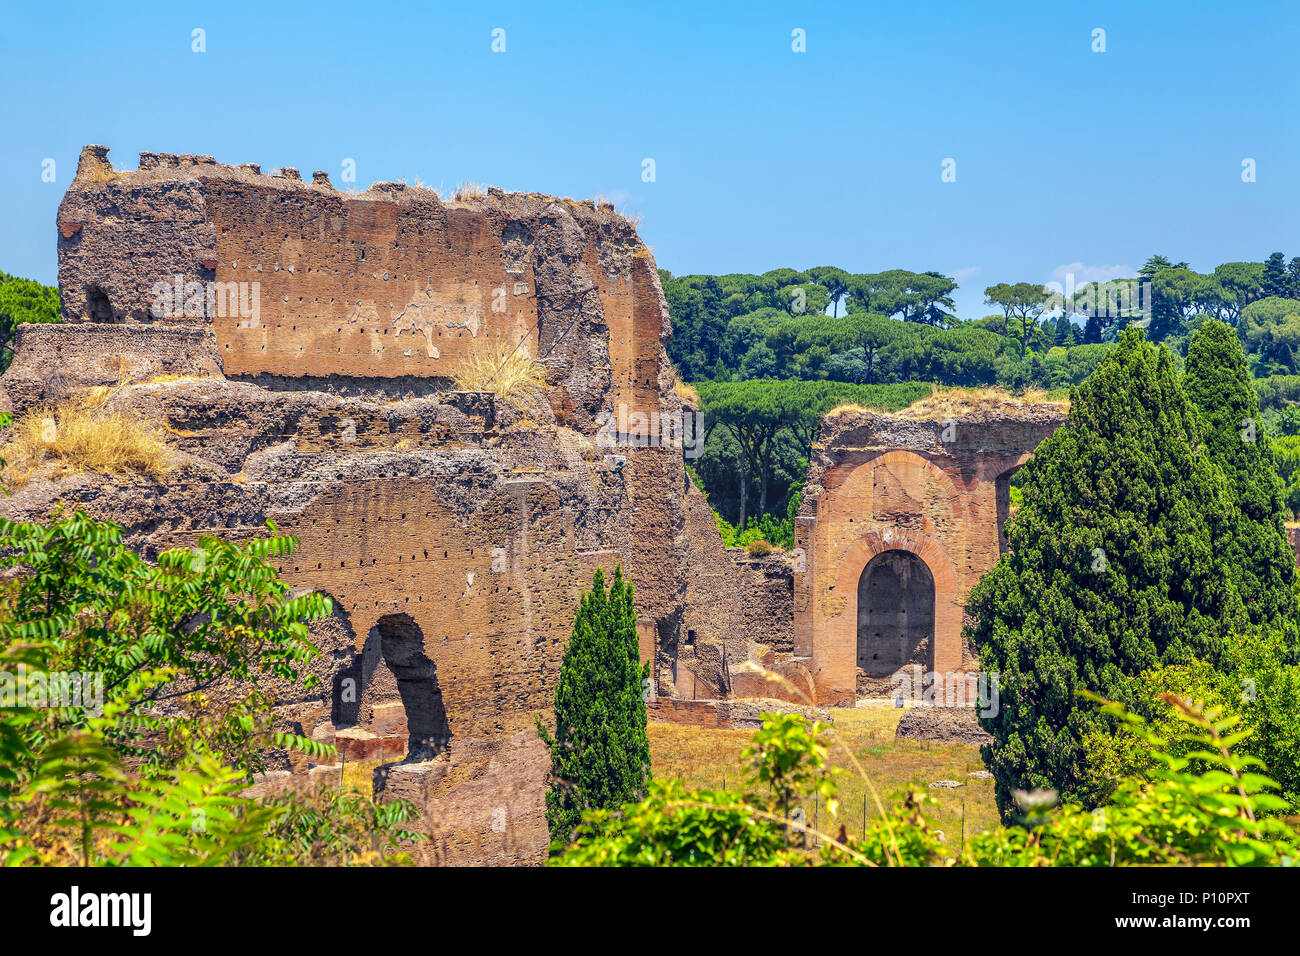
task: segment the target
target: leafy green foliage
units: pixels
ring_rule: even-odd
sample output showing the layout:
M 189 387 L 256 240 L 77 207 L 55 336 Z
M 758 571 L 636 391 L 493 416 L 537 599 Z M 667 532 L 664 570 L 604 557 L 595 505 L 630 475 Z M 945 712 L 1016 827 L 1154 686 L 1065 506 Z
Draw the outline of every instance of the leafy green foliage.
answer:
M 0 860 L 7 864 L 186 865 L 400 862 L 404 854 L 388 852 L 414 835 L 400 828 L 415 812 L 408 803 L 376 805 L 368 796 L 337 794 L 319 807 L 313 795 L 291 794 L 263 803 L 242 795 L 270 748 L 296 748 L 320 759 L 333 749 L 274 729 L 270 680 L 309 683 L 302 666 L 318 652 L 308 638 L 306 622 L 329 612 L 329 599 L 317 594 L 295 595 L 279 578 L 271 559 L 291 554 L 295 540 L 273 535 L 234 544 L 205 536 L 194 548 L 165 552 L 151 565 L 124 545 L 120 527 L 78 513 L 41 524 L 0 521 L 0 667 L 6 704 L 0 724 Z M 86 675 L 77 695 L 57 697 L 50 692 L 66 674 Z
M 422 839 L 423 835 L 406 827 L 418 818 L 418 807 L 405 799 L 377 802 L 373 797 L 350 790 L 321 787 L 306 793 L 294 793 L 271 798 L 263 802 L 263 808 L 271 812 L 259 839 L 244 850 L 239 861 L 241 865 L 276 865 L 339 866 L 405 864 L 411 862 L 405 847 Z
M 1109 347 L 1129 324 L 1140 319 L 1148 337 L 1184 354 L 1190 334 L 1209 317 L 1240 327 L 1255 374 L 1295 374 L 1300 332 L 1294 304 L 1300 297 L 1300 258 L 1273 253 L 1266 262 L 1223 263 L 1204 275 L 1161 255 L 1151 256 L 1136 276 L 1086 284 L 1069 295 L 1032 283 L 997 283 L 985 289 L 986 301 L 1001 313 L 962 321 L 952 314 L 955 281 L 939 273 L 898 270 L 856 275 L 831 265 L 805 270 L 777 269 L 761 275 L 675 276 L 659 271 L 675 330 L 668 353 L 684 378 L 692 381 L 785 378 L 876 384 L 921 380 L 949 385 L 1054 388 L 1080 384 L 1099 362 L 1098 347 Z M 804 309 L 792 308 L 791 291 L 801 290 Z M 1259 307 L 1260 301 L 1291 305 Z
M 1219 865 L 1224 866 L 1277 866 L 1296 853 L 1296 834 L 1274 814 L 1288 805 L 1274 793 L 1276 785 L 1264 772 L 1263 762 L 1235 750 L 1244 738 L 1235 716 L 1223 717 L 1216 708 L 1204 709 L 1167 694 L 1164 701 L 1182 717 L 1185 725 L 1169 739 L 1152 730 L 1141 718 L 1110 702 L 1100 709 L 1143 745 L 1151 768 L 1146 775 L 1124 778 L 1106 804 L 1090 814 L 1072 803 L 1051 814 L 1029 818 L 1023 828 L 1001 828 L 978 835 L 971 841 L 970 856 L 986 865 L 1013 866 Z M 1032 801 L 1021 795 L 1021 806 L 1032 810 Z
M 1044 441 L 1019 475 L 1023 502 L 1006 529 L 1011 549 L 971 592 L 969 636 L 980 655 L 981 670 L 1000 675 L 1001 709 L 982 722 L 995 740 L 985 748 L 1001 812 L 1011 814 L 1014 790 L 1054 789 L 1068 801 L 1082 800 L 1087 754 L 1081 742 L 1106 724 L 1101 714 L 1078 706 L 1077 690 L 1089 690 L 1123 703 L 1131 699 L 1131 677 L 1162 663 L 1219 662 L 1228 636 L 1245 623 L 1245 612 L 1225 558 L 1237 528 L 1224 476 L 1202 448 L 1203 422 L 1176 378 L 1168 351 L 1145 344 L 1139 331 L 1130 329 L 1084 385 L 1074 390 L 1068 422 Z
M 923 383 L 870 386 L 824 381 L 767 380 L 732 382 L 705 382 L 698 386 L 706 431 L 703 452 L 693 469 L 717 513 L 725 519 L 734 536 L 728 546 L 745 545 L 753 514 L 771 523 L 759 532 L 775 545 L 793 544 L 793 522 L 789 504 L 800 493 L 811 453 L 825 413 L 837 405 L 849 403 L 886 411 L 899 410 L 932 393 L 932 387 Z M 756 498 L 757 510 L 750 504 Z
M 778 519 L 769 514 L 761 515 L 759 521 L 742 530 L 736 528 L 715 512 L 714 517 L 724 548 L 744 547 L 753 550 L 756 544 L 765 544 L 772 547 L 788 550 L 794 547 L 794 520 L 798 513 L 802 500 L 802 493 L 797 491 L 789 498 L 786 517 Z
M 1017 792 L 1018 819 L 1014 824 L 979 834 L 957 849 L 928 823 L 924 812 L 931 801 L 923 792 L 908 792 L 888 811 L 878 802 L 879 814 L 861 838 L 849 837 L 841 824 L 837 832 L 813 831 L 794 807 L 814 795 L 834 828 L 837 820 L 836 784 L 826 759 L 834 732 L 797 715 L 767 715 L 748 752 L 748 789 L 741 791 L 684 790 L 680 785 L 656 783 L 641 802 L 585 813 L 572 845 L 550 862 L 562 866 L 751 866 L 755 865 L 978 866 L 1279 865 L 1296 854 L 1296 834 L 1274 814 L 1285 806 L 1258 760 L 1237 750 L 1245 738 L 1236 718 L 1167 695 L 1164 734 L 1118 704 L 1104 704 L 1100 712 L 1134 744 L 1145 772 L 1122 779 L 1101 809 L 1090 812 L 1071 802 L 1058 806 L 1054 792 Z
M 12 353 L 12 340 L 19 324 L 53 322 L 59 321 L 61 306 L 57 288 L 0 272 L 0 371 L 7 367 Z
M 555 696 L 555 731 L 553 737 L 538 717 L 536 729 L 551 751 L 551 786 L 546 795 L 546 814 L 553 845 L 567 844 L 585 809 L 611 809 L 643 796 L 650 778 L 650 752 L 646 727 L 647 713 L 642 683 L 649 678 L 649 665 L 640 665 L 632 584 L 624 579 L 620 565 L 607 592 L 603 570 L 596 569 L 592 589 L 583 596 L 575 618 L 572 635 L 564 655 Z
M 653 784 L 643 801 L 586 813 L 574 834 L 573 844 L 552 860 L 553 865 L 670 866 L 729 866 L 794 864 L 809 859 L 804 847 L 806 826 L 792 815 L 797 799 L 816 793 L 833 802 L 836 793 L 827 760 L 826 725 L 808 722 L 799 715 L 763 715 L 764 723 L 744 755 L 751 791 L 686 791 L 676 782 Z
M 58 515 L 49 523 L 15 523 L 0 518 L 0 569 L 12 572 L 0 622 L 0 642 L 47 641 L 52 670 L 102 674 L 105 693 L 121 700 L 124 693 L 134 693 L 115 728 L 115 745 L 141 761 L 142 773 L 167 767 L 174 749 L 183 749 L 196 739 L 239 768 L 252 772 L 264 769 L 264 750 L 273 743 L 292 744 L 318 757 L 319 744 L 308 740 L 276 740 L 271 727 L 272 703 L 265 686 L 273 678 L 312 684 L 302 668 L 317 652 L 309 640 L 306 622 L 330 613 L 330 599 L 316 592 L 294 596 L 271 560 L 292 553 L 294 539 L 273 535 L 234 544 L 204 535 L 193 548 L 166 551 L 151 565 L 123 543 L 120 527 L 78 514 Z M 131 681 L 167 670 L 168 682 Z M 222 695 L 204 695 L 220 683 Z
M 1260 299 L 1245 306 L 1241 312 L 1239 330 L 1244 343 L 1250 352 L 1257 374 L 1270 375 L 1293 375 L 1298 371 L 1297 362 L 1300 358 L 1300 299 L 1273 296 Z

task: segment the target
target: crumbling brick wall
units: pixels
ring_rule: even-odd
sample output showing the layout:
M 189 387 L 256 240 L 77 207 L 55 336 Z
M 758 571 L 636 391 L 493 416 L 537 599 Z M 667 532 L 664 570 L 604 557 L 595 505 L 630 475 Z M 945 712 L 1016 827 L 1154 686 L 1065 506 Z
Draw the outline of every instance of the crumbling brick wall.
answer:
M 8 516 L 40 520 L 60 501 L 119 522 L 146 557 L 212 533 L 235 539 L 262 532 L 268 519 L 301 542 L 281 568 L 288 582 L 330 594 L 336 615 L 313 628 L 321 649 L 318 692 L 282 692 L 279 712 L 288 726 L 338 745 L 353 759 L 391 759 L 417 727 L 429 751 L 379 775 L 388 792 L 417 796 L 425 808 L 428 862 L 518 862 L 540 860 L 547 842 L 542 806 L 548 759 L 533 727 L 534 714 L 547 715 L 577 602 L 597 566 L 630 574 L 657 673 L 673 673 L 686 592 L 685 476 L 680 442 L 664 424 L 681 410 L 664 346 L 671 331 L 652 256 L 628 221 L 608 205 L 497 191 L 446 203 L 431 191 L 389 182 L 355 195 L 338 191 L 319 173 L 307 184 L 290 169 L 273 176 L 200 157 L 144 153 L 138 171 L 115 171 L 102 147 L 88 147 L 57 217 L 63 325 L 23 328 L 14 363 L 1 383 L 14 411 L 31 414 L 88 386 L 110 386 L 109 406 L 157 425 L 175 456 L 167 478 L 34 477 L 3 506 Z M 547 385 L 525 409 L 456 387 L 452 380 L 466 358 L 518 347 L 544 365 Z M 285 755 L 284 771 L 315 772 L 303 759 Z M 437 701 L 412 710 L 409 691 Z M 359 698 L 344 700 L 348 680 L 360 681 Z
M 974 665 L 961 637 L 965 600 L 971 588 L 996 562 L 1005 545 L 1002 529 L 1008 510 L 1008 485 L 1011 474 L 1028 459 L 1034 448 L 1064 420 L 1063 406 L 1009 404 L 947 420 L 924 420 L 865 412 L 846 412 L 828 417 L 810 474 L 795 532 L 804 562 L 794 581 L 794 660 L 803 663 L 813 675 L 819 705 L 852 705 L 859 686 L 859 583 L 874 558 L 889 551 L 903 551 L 922 559 L 933 587 L 932 633 L 916 634 L 927 672 L 949 673 Z

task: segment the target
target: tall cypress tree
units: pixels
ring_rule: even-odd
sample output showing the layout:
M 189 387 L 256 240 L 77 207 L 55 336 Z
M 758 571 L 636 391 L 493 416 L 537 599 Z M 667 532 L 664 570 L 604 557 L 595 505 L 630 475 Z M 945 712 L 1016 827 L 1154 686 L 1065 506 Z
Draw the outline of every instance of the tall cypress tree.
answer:
M 1105 729 L 1097 709 L 1076 693 L 1083 688 L 1128 703 L 1131 677 L 1161 662 L 1175 663 L 1197 658 L 1217 661 L 1232 630 L 1246 623 L 1243 607 L 1223 555 L 1236 530 L 1225 478 L 1203 449 L 1201 418 L 1181 388 L 1167 350 L 1146 344 L 1139 329 L 1128 329 L 1086 383 L 1073 390 L 1068 421 L 1042 444 L 1021 472 L 1022 505 L 1006 530 L 1011 549 L 971 592 L 969 636 L 979 650 L 982 669 L 999 676 L 1000 710 L 981 722 L 994 738 L 983 753 L 995 779 L 998 808 L 1009 815 L 1014 789 L 1053 788 L 1064 798 L 1083 801 L 1087 756 L 1080 742 L 1088 731 Z
M 1278 477 L 1272 445 L 1258 424 L 1259 401 L 1237 333 L 1221 321 L 1210 318 L 1194 334 L 1189 345 L 1183 388 L 1205 418 L 1205 448 L 1226 477 L 1235 513 L 1235 533 L 1226 554 L 1226 562 L 1236 576 L 1238 589 L 1253 624 L 1284 628 L 1289 647 L 1296 644 L 1295 621 L 1297 611 L 1294 553 L 1286 538 L 1282 483 Z
M 612 809 L 643 798 L 650 776 L 650 753 L 646 727 L 647 713 L 642 687 L 650 665 L 640 665 L 632 584 L 624 579 L 620 566 L 616 568 L 608 593 L 602 569 L 595 570 L 592 590 L 584 594 L 576 615 L 572 635 L 564 655 L 555 696 L 556 731 L 553 737 L 538 718 L 537 729 L 551 751 L 551 786 L 546 795 L 546 815 L 552 843 L 567 844 L 585 809 Z

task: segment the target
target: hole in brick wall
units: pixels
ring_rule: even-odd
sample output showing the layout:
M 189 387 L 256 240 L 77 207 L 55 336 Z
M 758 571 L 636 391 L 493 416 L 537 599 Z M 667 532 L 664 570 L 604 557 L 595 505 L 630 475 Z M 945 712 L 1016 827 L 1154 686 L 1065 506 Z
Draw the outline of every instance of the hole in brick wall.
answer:
M 100 286 L 92 285 L 86 289 L 87 313 L 91 322 L 110 323 L 116 321 L 113 308 L 106 292 Z
M 434 664 L 425 654 L 423 634 L 408 614 L 394 614 L 380 618 L 371 634 L 378 636 L 381 657 L 396 678 L 399 694 L 406 714 L 409 737 L 407 762 L 431 759 L 450 744 L 451 734 Z
M 923 663 L 929 668 L 934 628 L 935 591 L 932 574 L 924 561 L 910 551 L 890 550 L 877 555 L 864 568 L 858 584 L 857 639 L 857 665 L 868 676 L 879 677 L 891 675 L 900 668 L 911 663 Z

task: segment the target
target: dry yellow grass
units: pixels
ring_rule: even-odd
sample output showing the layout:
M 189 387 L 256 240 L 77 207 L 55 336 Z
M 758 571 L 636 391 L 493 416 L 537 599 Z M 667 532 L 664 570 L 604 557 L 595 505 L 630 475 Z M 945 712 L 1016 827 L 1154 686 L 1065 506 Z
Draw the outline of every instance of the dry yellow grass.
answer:
M 986 388 L 935 388 L 930 396 L 921 399 L 896 414 L 902 417 L 921 419 L 941 419 L 960 416 L 981 411 L 1007 411 L 1030 406 L 1047 405 L 1060 407 L 1064 411 L 1069 409 L 1069 401 L 1065 398 L 1051 398 L 1046 391 L 1034 389 L 1017 395 L 1001 388 L 990 387 Z
M 857 414 L 866 412 L 883 413 L 881 409 L 877 408 L 872 408 L 856 403 L 850 402 L 846 402 L 833 407 L 826 413 L 826 417 Z
M 485 197 L 487 194 L 487 188 L 484 184 L 468 181 L 464 181 L 458 185 L 452 197 L 452 201 L 460 202 Z
M 172 373 L 161 373 L 151 377 L 144 382 L 144 384 L 167 384 L 188 381 L 202 380 L 198 376 L 174 374 Z
M 123 412 L 107 411 L 104 406 L 110 390 L 101 387 L 92 389 L 79 398 L 34 410 L 15 423 L 9 440 L 0 450 L 0 457 L 6 461 L 4 479 L 8 488 L 20 488 L 34 473 L 49 468 L 52 478 L 61 474 L 91 471 L 113 475 L 135 472 L 162 478 L 171 468 L 168 450 L 155 431 L 140 419 Z
M 94 183 L 101 184 L 111 182 L 119 178 L 122 174 L 111 166 L 106 164 L 91 166 L 86 173 L 86 178 Z
M 544 368 L 521 346 L 515 349 L 503 346 L 474 352 L 463 358 L 453 373 L 453 378 L 458 388 L 465 391 L 490 391 L 511 407 L 520 410 L 530 407 L 540 396 L 548 383 Z
M 350 788 L 368 796 L 373 794 L 373 779 L 374 771 L 381 765 L 389 761 L 376 760 L 344 762 L 342 770 L 341 787 Z
M 865 821 L 875 820 L 879 814 L 869 789 L 874 788 L 887 808 L 895 804 L 890 795 L 915 787 L 938 801 L 926 814 L 945 835 L 945 841 L 956 850 L 963 837 L 999 825 L 992 782 L 968 776 L 984 768 L 976 745 L 930 743 L 898 739 L 893 735 L 903 711 L 889 706 L 832 709 L 834 746 L 829 750 L 832 764 L 846 771 L 836 777 L 841 804 L 838 818 L 831 824 L 825 807 L 805 807 L 810 824 L 817 813 L 820 830 L 834 832 L 842 822 L 851 835 L 860 835 Z M 648 725 L 654 778 L 663 780 L 680 779 L 686 786 L 733 790 L 744 785 L 741 755 L 752 735 L 750 731 L 718 730 L 653 722 Z M 928 788 L 931 781 L 950 780 L 963 784 L 955 788 Z M 860 775 L 855 760 L 867 777 Z
M 674 390 L 677 396 L 685 403 L 696 409 L 700 408 L 700 397 L 696 388 L 680 379 L 675 379 L 674 384 Z

